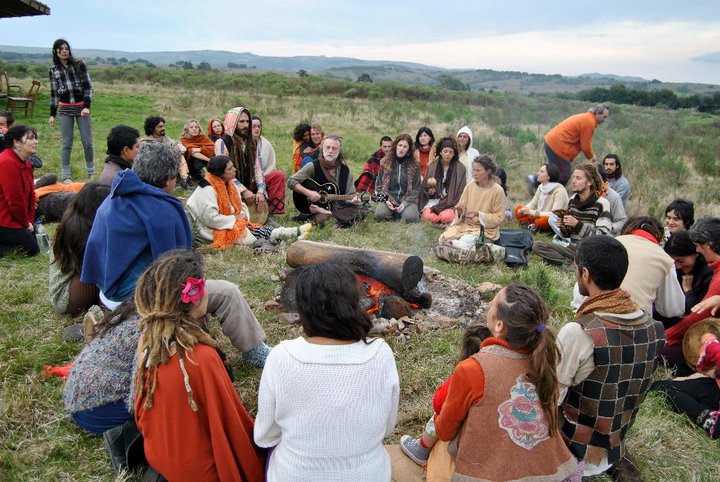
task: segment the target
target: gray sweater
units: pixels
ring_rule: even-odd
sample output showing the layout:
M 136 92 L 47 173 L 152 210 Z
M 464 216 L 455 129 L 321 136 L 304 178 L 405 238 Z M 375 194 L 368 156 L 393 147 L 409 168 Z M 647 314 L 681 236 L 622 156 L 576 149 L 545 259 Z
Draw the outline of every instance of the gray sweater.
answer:
M 134 408 L 132 401 L 128 401 L 136 362 L 136 352 L 140 334 L 138 322 L 140 316 L 134 315 L 112 328 L 100 338 L 95 338 L 88 342 L 74 361 L 64 388 L 63 396 L 66 412 L 73 413 L 95 408 L 110 403 L 125 401 L 130 409 Z

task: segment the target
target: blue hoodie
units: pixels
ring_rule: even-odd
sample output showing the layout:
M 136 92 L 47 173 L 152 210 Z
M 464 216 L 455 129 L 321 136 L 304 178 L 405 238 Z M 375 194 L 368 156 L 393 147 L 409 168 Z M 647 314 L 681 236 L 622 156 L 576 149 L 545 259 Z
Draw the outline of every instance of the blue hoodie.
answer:
M 145 183 L 129 168 L 115 175 L 109 196 L 99 207 L 88 239 L 81 276 L 81 282 L 97 285 L 106 297 L 114 301 L 121 301 L 132 295 L 139 275 L 152 261 L 168 250 L 179 248 L 191 249 L 192 236 L 188 220 L 180 200 L 158 188 Z

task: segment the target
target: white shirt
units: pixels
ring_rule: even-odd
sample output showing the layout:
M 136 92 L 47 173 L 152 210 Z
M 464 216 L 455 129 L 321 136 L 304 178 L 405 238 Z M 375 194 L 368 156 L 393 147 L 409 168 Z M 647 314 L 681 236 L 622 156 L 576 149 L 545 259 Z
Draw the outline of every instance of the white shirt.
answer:
M 276 447 L 269 459 L 267 481 L 336 482 L 375 482 L 390 481 L 391 473 L 390 458 L 382 443 L 384 438 L 393 432 L 396 421 L 399 398 L 399 381 L 392 349 L 380 338 L 368 344 L 362 341 L 346 345 L 314 345 L 301 338 L 282 342 L 273 349 L 267 359 L 260 383 L 257 415 L 254 428 L 254 439 L 259 447 Z

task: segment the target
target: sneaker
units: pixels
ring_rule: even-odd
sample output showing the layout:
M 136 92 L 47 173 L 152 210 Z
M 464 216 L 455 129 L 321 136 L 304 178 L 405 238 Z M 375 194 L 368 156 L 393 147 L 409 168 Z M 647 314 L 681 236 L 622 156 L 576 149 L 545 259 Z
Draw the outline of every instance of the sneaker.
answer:
M 716 439 L 720 438 L 720 425 L 719 421 L 720 415 L 720 411 L 715 411 L 705 410 L 701 415 L 701 427 L 710 435 L 712 439 Z
M 552 244 L 558 245 L 563 247 L 567 247 L 571 244 L 570 241 L 565 238 L 560 237 L 556 235 L 552 240 L 551 239 Z
M 423 466 L 427 463 L 431 449 L 422 446 L 419 438 L 414 438 L 408 435 L 401 436 L 400 445 L 403 452 L 418 465 Z
M 63 178 L 62 184 L 72 184 L 73 182 L 74 181 L 70 178 L 65 178 L 64 180 Z
M 530 223 L 527 227 L 528 231 L 529 231 L 534 234 L 537 233 L 537 229 L 535 225 L 532 223 Z
M 303 240 L 308 239 L 310 232 L 312 229 L 313 225 L 311 223 L 307 223 L 298 227 L 298 239 Z
M 83 325 L 80 323 L 76 323 L 71 325 L 63 330 L 61 337 L 63 341 L 83 341 Z

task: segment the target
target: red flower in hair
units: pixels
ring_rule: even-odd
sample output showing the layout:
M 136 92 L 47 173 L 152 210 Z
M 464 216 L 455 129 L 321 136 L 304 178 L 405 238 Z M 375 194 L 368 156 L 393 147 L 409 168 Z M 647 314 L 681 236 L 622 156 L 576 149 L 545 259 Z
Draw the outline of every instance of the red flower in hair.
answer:
M 181 301 L 184 303 L 197 303 L 205 294 L 205 288 L 204 290 L 205 280 L 203 279 L 196 279 L 192 277 L 189 277 L 183 289 L 182 294 Z

